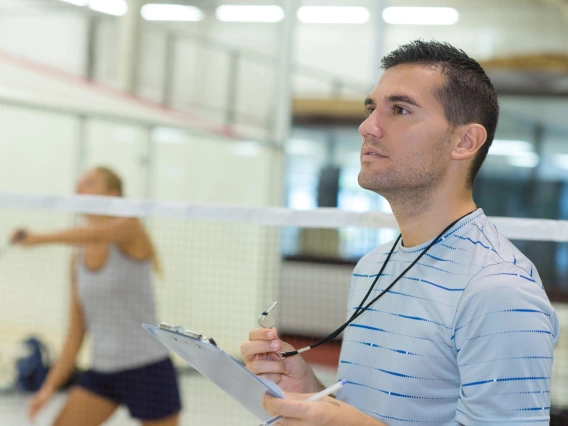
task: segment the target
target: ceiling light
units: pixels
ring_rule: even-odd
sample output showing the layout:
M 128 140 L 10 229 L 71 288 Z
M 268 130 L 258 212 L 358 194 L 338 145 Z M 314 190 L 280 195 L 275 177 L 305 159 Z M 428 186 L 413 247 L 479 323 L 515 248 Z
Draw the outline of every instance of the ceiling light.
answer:
M 284 19 L 284 10 L 279 6 L 265 6 L 231 5 L 221 5 L 216 10 L 216 16 L 220 21 L 229 22 L 278 22 Z
M 128 7 L 126 0 L 90 0 L 88 5 L 90 9 L 99 12 L 116 16 L 121 16 L 127 13 Z
M 298 18 L 301 22 L 306 23 L 335 24 L 362 24 L 368 22 L 370 15 L 369 10 L 363 7 L 337 6 L 304 6 L 299 9 L 297 13 Z
M 194 22 L 204 20 L 204 15 L 200 8 L 193 6 L 189 6 L 174 4 L 145 4 L 141 10 L 141 15 L 145 20 L 154 21 L 184 21 L 188 22 L 190 21 Z
M 89 2 L 89 0 L 60 0 L 77 6 L 86 6 Z
M 402 25 L 452 25 L 458 22 L 459 16 L 457 9 L 445 7 L 388 7 L 383 10 L 383 20 L 389 24 Z
M 516 167 L 533 168 L 539 165 L 540 159 L 536 153 L 532 152 L 525 153 L 521 153 L 511 156 L 506 159 L 508 164 Z
M 520 153 L 524 153 L 533 152 L 533 146 L 530 142 L 518 140 L 494 140 L 488 152 L 489 155 L 508 156 L 513 156 Z

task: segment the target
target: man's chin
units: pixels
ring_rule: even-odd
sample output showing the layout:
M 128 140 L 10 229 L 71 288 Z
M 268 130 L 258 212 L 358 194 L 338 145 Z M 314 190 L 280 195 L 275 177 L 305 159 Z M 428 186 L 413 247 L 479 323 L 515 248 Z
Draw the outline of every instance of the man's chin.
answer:
M 379 179 L 375 176 L 371 177 L 363 175 L 365 174 L 360 173 L 358 177 L 358 182 L 360 187 L 367 190 L 383 195 L 383 194 L 387 189 L 384 184 L 381 183 Z

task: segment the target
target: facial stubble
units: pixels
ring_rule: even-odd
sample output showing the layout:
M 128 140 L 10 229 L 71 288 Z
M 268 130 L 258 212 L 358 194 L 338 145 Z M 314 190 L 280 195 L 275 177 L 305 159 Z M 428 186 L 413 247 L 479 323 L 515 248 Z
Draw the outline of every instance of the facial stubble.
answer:
M 447 176 L 447 161 L 444 154 L 449 146 L 452 130 L 450 127 L 437 142 L 434 147 L 429 153 L 419 152 L 413 153 L 398 161 L 399 164 L 387 171 L 372 171 L 370 165 L 362 165 L 358 179 L 359 185 L 363 188 L 374 192 L 384 197 L 394 210 L 405 211 L 407 215 L 412 216 L 414 211 L 428 209 L 433 201 L 433 193 L 437 192 Z M 367 138 L 364 143 L 375 147 L 380 146 L 380 142 L 370 140 Z

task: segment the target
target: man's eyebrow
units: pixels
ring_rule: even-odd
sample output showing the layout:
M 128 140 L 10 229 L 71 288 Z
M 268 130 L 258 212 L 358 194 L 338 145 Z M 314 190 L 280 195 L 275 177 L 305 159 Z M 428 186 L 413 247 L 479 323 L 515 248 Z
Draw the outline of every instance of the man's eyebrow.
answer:
M 416 101 L 412 98 L 406 95 L 392 95 L 386 98 L 387 101 L 392 103 L 397 102 L 404 102 L 421 108 L 421 105 Z
M 374 106 L 375 104 L 375 102 L 369 97 L 367 97 L 364 102 L 365 106 Z

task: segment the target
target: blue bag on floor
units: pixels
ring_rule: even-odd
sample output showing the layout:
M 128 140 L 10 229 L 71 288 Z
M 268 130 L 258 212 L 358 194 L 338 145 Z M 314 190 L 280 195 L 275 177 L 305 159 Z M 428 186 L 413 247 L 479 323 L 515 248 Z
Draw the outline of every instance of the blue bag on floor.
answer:
M 33 392 L 38 390 L 44 382 L 50 367 L 48 357 L 48 352 L 45 344 L 35 337 L 30 337 L 23 342 L 28 352 L 25 357 L 20 358 L 16 360 L 17 372 L 17 387 L 21 390 Z

